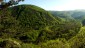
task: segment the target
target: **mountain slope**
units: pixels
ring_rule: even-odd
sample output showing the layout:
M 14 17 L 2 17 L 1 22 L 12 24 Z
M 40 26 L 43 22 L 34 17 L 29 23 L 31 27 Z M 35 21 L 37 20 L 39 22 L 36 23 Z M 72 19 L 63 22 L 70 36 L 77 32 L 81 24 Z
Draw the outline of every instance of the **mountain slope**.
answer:
M 50 12 L 55 16 L 59 17 L 70 20 L 70 19 L 73 20 L 81 21 L 81 23 L 83 19 L 84 21 L 85 17 L 85 10 L 75 10 L 71 11 L 48 11 Z
M 4 44 L 5 44 L 9 45 L 8 44 L 3 42 L 7 42 L 8 40 L 9 44 L 13 44 L 11 45 L 9 46 L 11 46 L 14 44 L 16 44 L 17 47 L 17 45 L 18 44 L 14 43 L 14 40 L 19 40 L 17 41 L 16 42 L 20 41 L 18 42 L 22 44 L 23 42 L 24 44 L 27 43 L 27 44 L 30 43 L 36 44 L 44 42 L 51 40 L 54 40 L 59 38 L 63 38 L 67 40 L 68 40 L 77 34 L 81 27 L 81 24 L 77 22 L 73 21 L 65 22 L 60 19 L 60 18 L 52 16 L 53 15 L 43 9 L 39 7 L 32 5 L 21 5 L 17 6 L 11 7 L 6 10 L 1 10 L 0 13 L 0 38 L 3 39 L 1 40 L 6 39 L 5 41 L 1 41 L 0 44 L 3 44 L 5 46 Z M 11 39 L 13 39 L 13 40 L 12 42 Z
M 51 26 L 55 25 L 56 23 L 56 25 L 60 23 L 59 22 L 58 19 L 56 19 L 49 13 L 43 9 L 39 7 L 32 5 L 18 5 L 20 6 L 16 6 L 6 9 L 8 10 L 4 10 L 2 11 L 1 9 L 0 14 L 0 18 L 1 16 L 0 21 L 0 33 L 1 31 L 0 36 L 2 38 L 15 38 L 23 41 L 24 42 L 31 42 L 36 41 L 38 37 L 41 33 L 41 31 L 47 27 L 48 25 L 48 27 Z
M 49 11 L 52 15 L 56 17 L 60 17 L 62 19 L 67 21 L 70 20 L 74 20 L 74 18 L 70 15 L 72 14 L 67 11 Z
M 33 26 L 36 26 L 38 24 L 49 25 L 49 22 L 51 24 L 52 23 L 53 24 L 57 21 L 58 24 L 58 21 L 50 14 L 46 11 L 45 10 L 40 8 L 36 6 L 31 5 L 27 6 L 28 5 L 23 6 L 25 5 L 19 5 L 21 6 L 16 6 L 12 8 L 12 16 L 16 17 L 16 20 L 18 20 L 22 23 L 24 23 L 25 20 L 25 24 L 26 23 L 30 24 L 31 28 Z M 27 22 L 31 22 L 31 24 L 29 23 Z M 17 13 L 17 11 L 18 11 L 18 12 Z M 36 23 L 36 24 L 35 25 L 35 23 Z M 29 25 L 28 24 L 28 26 L 29 26 Z M 34 28 L 35 27 L 33 27 L 33 28 Z
M 74 37 L 68 41 L 71 47 L 72 48 L 85 48 L 85 27 L 82 27 L 79 33 Z

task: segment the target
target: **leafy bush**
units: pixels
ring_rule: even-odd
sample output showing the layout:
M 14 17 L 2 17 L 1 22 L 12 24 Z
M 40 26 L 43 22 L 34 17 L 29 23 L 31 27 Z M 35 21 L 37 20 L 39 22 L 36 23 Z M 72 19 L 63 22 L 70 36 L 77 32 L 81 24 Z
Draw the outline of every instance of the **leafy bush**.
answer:
M 65 40 L 61 40 L 57 39 L 58 40 L 52 40 L 48 41 L 45 43 L 41 43 L 40 47 L 41 45 L 41 48 L 69 48 L 69 44 L 68 43 L 67 45 Z
M 13 40 L 9 39 L 5 39 L 5 41 L 3 38 L 3 41 L 0 41 L 0 48 L 20 48 L 21 46 L 19 43 Z

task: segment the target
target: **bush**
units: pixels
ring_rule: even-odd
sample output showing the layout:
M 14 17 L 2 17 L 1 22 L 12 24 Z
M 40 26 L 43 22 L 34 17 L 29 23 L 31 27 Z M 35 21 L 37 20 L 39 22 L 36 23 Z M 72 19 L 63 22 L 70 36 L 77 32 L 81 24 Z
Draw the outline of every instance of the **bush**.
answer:
M 20 48 L 21 46 L 19 43 L 10 39 L 5 39 L 7 40 L 0 41 L 0 48 Z
M 52 40 L 48 41 L 45 43 L 41 43 L 40 47 L 41 45 L 41 48 L 69 48 L 69 43 L 68 45 L 64 39 L 62 40 L 58 39 L 56 40 Z

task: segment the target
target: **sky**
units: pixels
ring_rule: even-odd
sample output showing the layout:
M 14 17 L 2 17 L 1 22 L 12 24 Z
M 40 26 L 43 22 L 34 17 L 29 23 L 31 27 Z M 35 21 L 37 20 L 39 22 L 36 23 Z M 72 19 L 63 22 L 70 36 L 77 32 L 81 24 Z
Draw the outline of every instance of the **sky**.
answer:
M 20 4 L 30 4 L 38 6 L 46 10 L 55 10 L 60 11 L 69 10 L 73 10 L 84 9 L 85 11 L 85 0 L 25 0 L 24 2 L 20 2 Z

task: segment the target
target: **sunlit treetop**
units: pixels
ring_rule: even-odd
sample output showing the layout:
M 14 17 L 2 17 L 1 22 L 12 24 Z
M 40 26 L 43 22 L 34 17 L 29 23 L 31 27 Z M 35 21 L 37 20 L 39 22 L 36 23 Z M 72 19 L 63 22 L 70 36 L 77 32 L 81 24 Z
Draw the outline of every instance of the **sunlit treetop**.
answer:
M 9 0 L 8 2 L 4 2 L 7 0 L 0 0 L 0 9 L 3 9 L 13 5 L 17 5 L 20 1 L 25 1 L 23 0 Z

